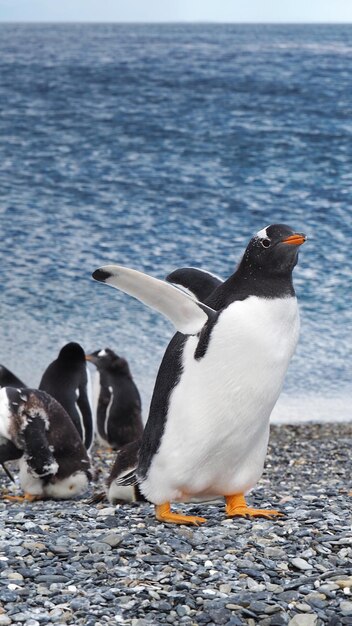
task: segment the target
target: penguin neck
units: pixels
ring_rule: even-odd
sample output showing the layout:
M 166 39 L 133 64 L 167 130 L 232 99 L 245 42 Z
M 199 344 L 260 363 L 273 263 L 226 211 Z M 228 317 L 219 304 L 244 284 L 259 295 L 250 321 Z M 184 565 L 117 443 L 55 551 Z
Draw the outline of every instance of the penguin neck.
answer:
M 235 296 L 237 291 L 248 296 L 253 295 L 270 299 L 291 297 L 295 296 L 292 278 L 292 269 L 282 272 L 267 272 L 264 267 L 250 265 L 242 260 L 235 273 L 229 278 L 230 286 L 233 288 Z
M 254 296 L 269 299 L 295 297 L 295 293 L 292 278 L 292 271 L 284 273 L 272 274 L 268 275 L 262 268 L 250 266 L 241 263 L 233 275 L 232 275 L 212 293 L 206 303 L 218 310 L 227 305 L 233 301 L 244 300 L 250 296 Z

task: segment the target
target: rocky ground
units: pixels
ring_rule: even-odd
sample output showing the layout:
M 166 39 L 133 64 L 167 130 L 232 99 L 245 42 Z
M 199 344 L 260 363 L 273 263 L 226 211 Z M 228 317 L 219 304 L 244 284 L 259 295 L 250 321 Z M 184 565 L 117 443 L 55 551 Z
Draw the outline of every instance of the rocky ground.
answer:
M 173 526 L 157 523 L 150 504 L 110 506 L 107 502 L 96 505 L 89 504 L 90 494 L 76 501 L 21 503 L 0 502 L 0 626 L 11 624 L 30 626 L 53 624 L 100 626 L 122 624 L 137 626 L 177 624 L 223 625 L 302 626 L 352 624 L 352 498 L 349 494 L 351 473 L 352 424 L 305 424 L 298 426 L 273 426 L 264 476 L 248 498 L 249 503 L 258 507 L 277 507 L 287 514 L 285 518 L 274 520 L 258 519 L 225 519 L 222 502 L 182 506 L 178 509 L 207 517 L 208 523 L 200 527 Z M 112 462 L 112 456 L 95 453 L 100 484 Z M 0 484 L 10 488 L 9 480 L 0 468 Z

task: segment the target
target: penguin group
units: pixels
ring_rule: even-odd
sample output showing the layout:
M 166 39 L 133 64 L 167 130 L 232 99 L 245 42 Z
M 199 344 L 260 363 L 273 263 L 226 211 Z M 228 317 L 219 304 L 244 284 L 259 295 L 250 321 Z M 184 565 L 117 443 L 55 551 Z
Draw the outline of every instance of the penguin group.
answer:
M 4 463 L 17 460 L 19 467 L 19 481 L 25 496 L 6 495 L 6 499 L 25 500 L 35 500 L 44 498 L 67 499 L 84 493 L 93 477 L 92 464 L 92 449 L 95 438 L 116 450 L 141 438 L 143 427 L 140 396 L 131 374 L 128 362 L 110 349 L 101 350 L 87 355 L 81 345 L 72 341 L 62 347 L 56 359 L 50 363 L 44 372 L 37 389 L 30 388 L 4 366 L 0 366 L 0 463 L 11 480 L 12 475 Z M 96 405 L 96 416 L 90 385 L 90 374 L 87 364 L 88 360 L 95 363 L 100 374 L 99 390 Z M 134 499 L 134 489 L 121 488 L 119 499 Z M 137 454 L 132 446 L 133 466 L 136 462 Z M 106 402 L 107 391 L 111 396 L 111 401 Z
M 140 396 L 125 358 L 106 348 L 86 354 L 78 343 L 67 344 L 45 371 L 37 390 L 27 388 L 5 367 L 0 370 L 0 421 L 0 464 L 15 459 L 19 460 L 21 486 L 28 497 L 71 497 L 85 491 L 91 476 L 91 453 L 93 440 L 116 450 L 116 458 L 107 481 L 106 494 L 110 502 L 129 499 L 144 499 L 153 504 L 157 520 L 167 523 L 199 525 L 207 521 L 204 517 L 181 514 L 171 508 L 173 503 L 224 497 L 226 516 L 272 517 L 282 515 L 277 509 L 254 509 L 247 504 L 246 495 L 257 483 L 262 474 L 268 445 L 270 415 L 280 394 L 288 366 L 297 344 L 299 333 L 299 313 L 292 277 L 300 246 L 306 241 L 306 236 L 283 224 L 273 224 L 258 231 L 250 240 L 234 272 L 226 280 L 198 268 L 184 267 L 174 270 L 162 280 L 120 265 L 106 265 L 94 271 L 93 278 L 138 299 L 169 319 L 177 330 L 165 351 L 155 382 L 147 422 L 143 427 Z M 95 365 L 99 381 L 95 412 L 91 407 L 86 362 Z

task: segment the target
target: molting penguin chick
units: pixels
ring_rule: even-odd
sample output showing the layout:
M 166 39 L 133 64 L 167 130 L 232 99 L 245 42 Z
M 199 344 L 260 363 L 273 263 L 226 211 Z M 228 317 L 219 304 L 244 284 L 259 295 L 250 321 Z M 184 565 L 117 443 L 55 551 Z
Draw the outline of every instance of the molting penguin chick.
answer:
M 87 355 L 86 359 L 91 362 L 97 367 L 100 378 L 100 388 L 97 409 L 97 431 L 98 437 L 103 444 L 118 449 L 133 441 L 141 438 L 143 431 L 143 426 L 141 412 L 141 402 L 140 395 L 132 377 L 127 360 L 118 356 L 112 349 L 106 348 Z
M 5 387 L 11 387 L 22 388 L 27 387 L 19 378 L 3 365 L 0 365 L 0 388 Z
M 247 506 L 244 495 L 257 483 L 262 473 L 268 444 L 270 414 L 279 396 L 287 369 L 297 343 L 299 331 L 299 315 L 292 279 L 292 271 L 297 262 L 298 248 L 307 238 L 284 224 L 274 224 L 259 231 L 250 241 L 236 270 L 229 278 L 212 289 L 203 304 L 173 286 L 131 269 L 111 265 L 95 270 L 93 277 L 135 297 L 162 313 L 172 321 L 178 331 L 167 348 L 158 372 L 147 422 L 142 439 L 136 476 L 126 476 L 120 484 L 130 484 L 136 479 L 144 496 L 156 505 L 156 519 L 166 522 L 200 524 L 205 518 L 177 514 L 171 511 L 170 501 L 186 501 L 195 497 L 224 496 L 227 516 L 271 516 L 281 514 L 275 510 L 254 509 Z
M 91 477 L 90 462 L 85 448 L 68 414 L 57 401 L 45 392 L 32 389 L 18 389 L 6 387 L 0 390 L 0 464 L 19 458 L 19 475 L 21 487 L 25 493 L 24 497 L 5 496 L 9 499 L 23 499 L 34 500 L 48 498 L 65 499 L 75 497 L 86 490 Z
M 48 366 L 43 375 L 38 389 L 45 391 L 58 401 L 68 413 L 74 424 L 87 450 L 91 447 L 93 439 L 93 423 L 92 412 L 88 397 L 87 384 L 87 370 L 84 350 L 78 343 L 70 342 L 61 349 L 57 358 Z

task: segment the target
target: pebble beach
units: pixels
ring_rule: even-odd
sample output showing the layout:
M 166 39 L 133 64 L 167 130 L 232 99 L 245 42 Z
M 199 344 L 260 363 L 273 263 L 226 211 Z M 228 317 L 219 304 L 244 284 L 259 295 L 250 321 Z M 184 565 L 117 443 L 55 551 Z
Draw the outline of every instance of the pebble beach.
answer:
M 95 450 L 92 454 L 97 478 L 85 496 L 76 500 L 24 503 L 1 501 L 0 509 L 0 626 L 14 625 L 35 626 L 50 624 L 97 626 L 120 624 L 135 626 L 175 624 L 291 626 L 352 625 L 352 498 L 350 494 L 352 423 L 305 424 L 299 425 L 275 425 L 271 427 L 270 445 L 263 477 L 247 498 L 249 505 L 263 508 L 278 507 L 286 516 L 278 519 L 225 519 L 223 502 L 178 505 L 179 510 L 206 517 L 208 523 L 198 527 L 161 524 L 155 520 L 153 507 L 146 502 L 113 506 L 107 501 L 96 504 L 89 502 L 93 494 L 101 489 L 113 461 L 113 453 Z M 1 469 L 1 488 L 20 493 Z M 9 469 L 16 475 L 15 466 L 8 464 Z

